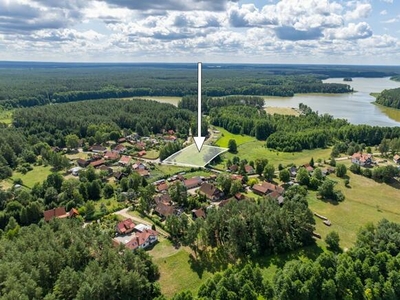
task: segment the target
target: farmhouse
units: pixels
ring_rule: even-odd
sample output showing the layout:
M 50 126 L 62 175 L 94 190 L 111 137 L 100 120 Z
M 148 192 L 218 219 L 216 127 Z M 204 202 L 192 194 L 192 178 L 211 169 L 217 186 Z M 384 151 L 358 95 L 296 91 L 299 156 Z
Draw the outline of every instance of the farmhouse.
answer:
M 97 153 L 105 153 L 107 151 L 106 147 L 105 147 L 101 145 L 93 145 L 90 149 L 92 152 Z
M 120 158 L 119 152 L 115 151 L 107 151 L 104 156 L 105 159 L 110 160 L 116 160 Z
M 192 189 L 198 187 L 203 183 L 202 179 L 198 176 L 197 177 L 193 177 L 189 179 L 184 180 L 183 183 L 187 190 L 188 189 Z
M 91 161 L 87 160 L 81 158 L 78 158 L 77 162 L 78 166 L 79 166 L 83 168 L 84 168 L 90 164 L 90 162 Z
M 203 183 L 200 188 L 198 192 L 200 193 L 198 194 L 205 195 L 206 197 L 206 198 L 212 201 L 217 201 L 223 196 L 223 192 L 213 185 L 208 183 Z
M 275 185 L 271 183 L 267 182 L 264 181 L 264 182 L 254 185 L 252 189 L 254 193 L 263 196 L 271 194 L 274 192 L 277 192 L 272 195 L 274 198 L 276 195 L 277 194 L 282 195 L 284 192 L 284 188 L 280 186 Z
M 372 155 L 367 153 L 368 154 L 360 153 L 362 152 L 357 152 L 352 155 L 352 157 L 351 162 L 364 167 L 368 167 L 371 166 L 372 162 Z
M 105 161 L 103 159 L 99 159 L 101 160 L 98 160 L 90 162 L 90 165 L 94 167 L 95 168 L 97 168 L 105 164 Z
M 158 202 L 154 210 L 154 212 L 158 215 L 163 219 L 167 218 L 169 216 L 174 214 L 175 210 L 174 206 L 169 205 L 164 203 L 165 202 Z

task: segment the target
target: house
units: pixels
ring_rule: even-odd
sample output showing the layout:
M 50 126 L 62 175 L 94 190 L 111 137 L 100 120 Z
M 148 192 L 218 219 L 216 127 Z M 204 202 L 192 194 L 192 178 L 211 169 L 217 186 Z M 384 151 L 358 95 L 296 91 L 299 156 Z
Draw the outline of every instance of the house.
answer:
M 166 132 L 170 135 L 175 135 L 175 131 L 171 129 Z
M 139 161 L 138 161 L 132 165 L 132 169 L 135 170 L 143 170 L 147 169 L 146 165 L 143 163 Z
M 192 212 L 192 217 L 194 220 L 198 218 L 202 218 L 205 219 L 206 217 L 205 211 L 201 208 L 197 209 L 193 209 Z
M 186 188 L 187 189 L 192 189 L 200 186 L 203 182 L 203 181 L 198 175 L 197 177 L 193 177 L 189 179 L 184 180 L 183 183 L 183 184 Z
M 132 233 L 136 225 L 134 224 L 132 220 L 128 218 L 120 222 L 116 225 L 116 231 L 117 233 L 123 235 L 123 234 L 127 234 Z
M 255 174 L 255 171 L 253 167 L 249 165 L 245 165 L 244 168 L 246 173 L 250 175 Z
M 136 148 L 140 150 L 145 150 L 146 146 L 147 145 L 143 142 L 137 142 L 136 144 Z
M 242 183 L 243 183 L 244 177 L 242 175 L 232 174 L 231 177 L 232 180 L 237 180 L 241 182 Z
M 115 179 L 119 181 L 120 180 L 124 177 L 122 176 L 125 176 L 125 174 L 119 171 L 118 171 L 113 174 L 113 175 Z
M 104 156 L 105 159 L 110 160 L 116 160 L 120 158 L 119 152 L 115 151 L 107 151 Z
M 354 153 L 351 158 L 351 162 L 361 166 L 363 167 L 367 167 L 371 166 L 372 162 L 372 155 L 368 153 L 366 154 L 359 152 L 355 153 Z
M 398 154 L 394 155 L 393 160 L 396 164 L 400 164 L 400 155 L 396 155 Z
M 79 213 L 77 209 L 73 208 L 68 212 L 68 217 L 71 218 L 73 218 L 79 215 Z
M 119 152 L 117 153 L 122 153 L 126 151 L 127 149 L 124 145 L 120 144 L 119 144 L 115 146 L 113 150 L 114 151 Z
M 167 184 L 164 182 L 165 183 L 161 183 L 157 185 L 156 186 L 155 188 L 158 193 L 166 192 L 168 189 L 169 188 Z
M 296 177 L 297 173 L 297 167 L 295 166 L 291 166 L 289 170 L 291 178 L 292 177 Z
M 97 153 L 105 153 L 107 150 L 107 148 L 101 145 L 93 145 L 90 149 L 92 152 Z
M 239 200 L 244 200 L 245 199 L 245 195 L 243 195 L 243 194 L 239 192 L 237 193 L 233 196 L 237 199 L 235 200 L 241 201 Z
M 131 157 L 129 156 L 123 155 L 120 159 L 118 163 L 121 165 L 125 165 L 123 166 L 129 165 L 130 161 L 131 161 Z
M 136 232 L 142 232 L 146 230 L 147 229 L 151 229 L 151 226 L 149 225 L 141 224 L 141 223 L 137 225 L 136 224 L 135 228 L 134 228 Z
M 122 137 L 123 138 L 119 138 L 117 142 L 120 143 L 122 143 L 126 142 L 126 138 Z
M 162 218 L 165 219 L 169 216 L 174 214 L 175 210 L 175 207 L 164 203 L 162 202 L 158 202 L 154 210 L 154 212 Z
M 315 170 L 314 169 L 310 164 L 304 164 L 303 167 L 308 171 L 306 172 L 311 173 Z
M 90 165 L 94 167 L 95 168 L 97 168 L 105 164 L 105 160 L 101 159 L 99 160 L 98 160 L 90 162 Z
M 272 196 L 277 198 L 276 194 L 282 195 L 284 192 L 284 188 L 268 182 L 264 182 L 257 184 L 252 187 L 253 192 L 259 195 L 263 196 L 273 194 L 271 193 L 276 192 Z
M 162 195 L 158 195 L 154 197 L 154 200 L 156 204 L 161 203 L 165 203 L 163 204 L 170 205 L 172 202 L 172 200 L 169 194 L 160 194 Z
M 145 229 L 145 230 L 141 232 L 136 234 L 125 246 L 129 249 L 134 251 L 135 250 L 139 248 L 144 249 L 154 244 L 158 241 L 158 233 L 155 231 L 151 229 Z
M 80 158 L 78 158 L 77 162 L 78 166 L 81 166 L 79 167 L 83 168 L 87 167 L 90 163 L 90 162 L 91 161 Z
M 222 207 L 229 203 L 232 199 L 231 197 L 230 199 L 226 199 L 219 202 L 218 206 L 221 207 Z
M 146 155 L 146 151 L 144 150 L 140 151 L 136 154 L 140 157 L 142 157 Z
M 233 172 L 237 172 L 239 168 L 238 165 L 234 164 L 235 165 L 232 165 L 228 168 L 230 172 L 235 173 Z
M 148 177 L 150 176 L 150 172 L 148 170 L 144 169 L 136 169 L 135 172 L 136 172 L 142 177 Z
M 203 183 L 200 188 L 198 192 L 200 193 L 198 194 L 205 195 L 206 197 L 206 198 L 212 201 L 217 201 L 223 196 L 223 192 L 213 185 L 208 183 Z
M 54 218 L 66 218 L 69 216 L 65 209 L 65 207 L 59 207 L 53 209 L 47 210 L 43 212 L 44 218 L 45 221 L 49 221 Z

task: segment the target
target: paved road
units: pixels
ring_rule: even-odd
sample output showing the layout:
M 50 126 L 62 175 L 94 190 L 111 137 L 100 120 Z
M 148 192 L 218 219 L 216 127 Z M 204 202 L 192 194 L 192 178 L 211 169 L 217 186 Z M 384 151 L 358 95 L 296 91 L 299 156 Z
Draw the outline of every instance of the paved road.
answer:
M 117 214 L 124 217 L 125 218 L 129 218 L 133 220 L 134 222 L 143 224 L 151 226 L 154 224 L 152 222 L 148 221 L 136 216 L 132 216 L 132 215 L 128 213 L 129 208 L 125 208 L 125 209 L 120 210 L 113 213 L 113 214 Z M 158 232 L 165 237 L 169 237 L 169 235 L 166 231 L 162 229 L 158 226 L 156 224 L 157 232 Z

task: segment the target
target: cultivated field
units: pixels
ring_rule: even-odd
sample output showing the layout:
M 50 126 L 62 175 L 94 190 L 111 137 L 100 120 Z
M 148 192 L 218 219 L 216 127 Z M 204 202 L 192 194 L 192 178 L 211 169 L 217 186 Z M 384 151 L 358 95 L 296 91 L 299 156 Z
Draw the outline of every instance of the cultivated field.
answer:
M 296 109 L 288 107 L 275 107 L 267 106 L 269 107 L 265 107 L 265 111 L 269 114 L 274 115 L 272 114 L 290 115 L 298 116 L 300 115 L 298 111 Z
M 212 159 L 228 150 L 227 148 L 222 148 L 208 145 L 204 145 L 199 153 L 196 146 L 197 145 L 193 144 L 175 153 L 164 160 L 164 163 L 175 165 L 193 167 L 203 167 L 209 163 Z

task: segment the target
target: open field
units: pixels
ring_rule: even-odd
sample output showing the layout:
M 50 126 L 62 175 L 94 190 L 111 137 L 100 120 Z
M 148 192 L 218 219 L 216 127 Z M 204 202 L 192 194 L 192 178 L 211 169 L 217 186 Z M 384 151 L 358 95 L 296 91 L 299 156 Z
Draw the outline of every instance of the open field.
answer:
M 341 242 L 340 243 L 343 248 L 348 248 L 354 245 L 359 228 L 369 222 L 376 223 L 383 218 L 399 223 L 400 221 L 400 190 L 384 184 L 378 183 L 372 180 L 359 175 L 355 175 L 348 171 L 347 174 L 350 179 L 350 188 L 344 187 L 344 180 L 336 177 L 332 173 L 329 178 L 338 182 L 336 188 L 342 191 L 346 198 L 343 202 L 338 203 L 334 203 L 317 199 L 315 192 L 309 192 L 308 199 L 310 209 L 326 217 L 332 222 L 332 226 L 329 227 L 323 224 L 321 219 L 316 218 L 316 231 L 321 234 L 324 240 L 326 234 L 333 230 L 339 233 Z
M 161 96 L 160 97 L 154 96 L 150 97 L 146 97 L 142 96 L 144 97 L 132 97 L 128 99 L 141 99 L 150 100 L 154 100 L 161 103 L 167 103 L 172 104 L 175 106 L 177 106 L 179 101 L 181 100 L 181 97 L 177 97 Z
M 66 157 L 71 160 L 76 160 L 80 158 L 83 159 L 87 159 L 89 157 L 88 154 L 89 153 L 82 152 L 78 152 L 76 153 L 70 154 L 66 154 Z
M 288 107 L 273 107 L 269 106 L 264 108 L 267 113 L 273 115 L 273 114 L 290 115 L 298 116 L 300 115 L 298 111 L 296 109 Z
M 0 110 L 0 123 L 10 124 L 12 123 L 12 119 L 13 111 L 11 110 L 1 110 L 1 107 Z
M 34 166 L 33 169 L 25 174 L 20 173 L 16 172 L 13 173 L 12 179 L 20 178 L 25 186 L 32 188 L 35 183 L 40 182 L 40 183 L 46 179 L 48 175 L 52 173 L 51 171 L 51 167 L 49 166 Z
M 164 160 L 164 163 L 183 166 L 196 167 L 203 167 L 209 163 L 212 159 L 219 155 L 228 150 L 227 148 L 222 148 L 208 145 L 204 145 L 199 153 L 196 146 L 197 145 L 193 144 L 175 153 Z
M 159 151 L 155 150 L 151 149 L 153 150 L 150 150 L 146 151 L 146 155 L 143 156 L 143 158 L 148 159 L 157 159 L 159 156 Z
M 189 290 L 195 293 L 201 284 L 213 275 L 209 272 L 205 271 L 201 272 L 197 272 L 192 269 L 190 265 L 190 254 L 184 247 L 176 248 L 172 245 L 170 241 L 162 238 L 161 237 L 160 242 L 148 253 L 153 257 L 153 261 L 159 266 L 160 276 L 159 282 L 161 287 L 161 292 L 167 297 L 172 297 L 177 292 L 185 290 Z
M 9 179 L 4 179 L 6 180 L 1 180 L 0 183 L 0 189 L 6 190 L 12 188 L 13 186 L 13 182 Z
M 309 162 L 312 156 L 315 162 L 319 159 L 324 160 L 329 160 L 331 148 L 323 149 L 304 150 L 301 152 L 280 152 L 266 148 L 264 141 L 257 141 L 254 137 L 252 142 L 248 142 L 238 146 L 238 153 L 234 154 L 230 153 L 225 153 L 221 156 L 224 160 L 231 159 L 235 156 L 237 156 L 241 159 L 246 159 L 249 161 L 254 161 L 258 158 L 266 158 L 269 162 L 274 164 L 276 168 L 280 162 L 283 165 L 287 165 L 292 163 L 298 165 L 302 165 Z M 216 166 L 216 167 L 224 169 L 225 167 L 224 163 L 221 164 Z
M 235 139 L 236 143 L 238 146 L 245 143 L 250 142 L 255 140 L 255 138 L 250 136 L 244 135 L 235 135 L 220 127 L 215 127 L 215 129 L 221 133 L 217 134 L 219 133 L 214 134 L 220 137 L 218 139 L 215 144 L 215 145 L 221 147 L 228 147 L 229 140 L 231 139 Z

